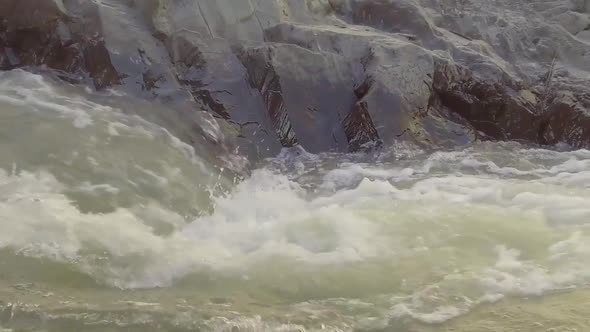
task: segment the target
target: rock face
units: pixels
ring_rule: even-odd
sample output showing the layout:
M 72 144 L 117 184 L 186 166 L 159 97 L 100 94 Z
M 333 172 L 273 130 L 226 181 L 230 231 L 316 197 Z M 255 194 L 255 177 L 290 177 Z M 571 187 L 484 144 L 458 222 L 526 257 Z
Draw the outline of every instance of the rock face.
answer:
M 403 140 L 432 147 L 464 144 L 479 139 L 514 140 L 542 144 L 566 143 L 576 147 L 590 147 L 590 0 L 493 0 L 99 0 L 3 0 L 0 4 L 0 70 L 20 67 L 49 70 L 70 83 L 91 85 L 98 90 L 112 88 L 141 98 L 176 106 L 184 131 L 196 131 L 214 142 L 228 142 L 253 160 L 276 154 L 281 147 L 299 145 L 311 152 L 336 151 L 355 151 Z

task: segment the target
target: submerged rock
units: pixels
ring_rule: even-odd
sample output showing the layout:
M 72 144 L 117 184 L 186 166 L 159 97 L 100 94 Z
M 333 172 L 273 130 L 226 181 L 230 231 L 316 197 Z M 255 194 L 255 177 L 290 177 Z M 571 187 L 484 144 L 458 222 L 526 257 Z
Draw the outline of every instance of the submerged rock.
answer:
M 178 111 L 173 122 L 164 114 L 162 120 L 178 130 L 186 141 L 201 142 L 190 138 L 197 133 L 216 146 L 230 145 L 253 160 L 276 154 L 281 147 L 299 145 L 311 152 L 335 151 L 348 152 L 405 140 L 431 147 L 465 144 L 478 139 L 513 140 L 542 144 L 566 143 L 576 147 L 590 147 L 590 3 L 578 0 L 516 2 L 508 0 L 259 0 L 180 1 L 174 0 L 4 0 L 0 5 L 0 70 L 19 68 L 49 70 L 67 82 L 91 85 L 98 90 L 112 88 L 143 99 L 172 105 Z

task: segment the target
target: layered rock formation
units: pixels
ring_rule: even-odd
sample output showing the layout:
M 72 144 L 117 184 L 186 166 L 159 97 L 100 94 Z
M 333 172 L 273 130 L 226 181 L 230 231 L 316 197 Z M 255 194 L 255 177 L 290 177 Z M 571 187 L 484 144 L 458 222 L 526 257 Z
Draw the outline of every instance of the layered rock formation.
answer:
M 575 147 L 590 147 L 590 0 L 492 0 L 95 0 L 3 0 L 0 4 L 0 70 L 22 67 L 48 69 L 67 82 L 92 86 L 97 90 L 113 88 L 141 98 L 176 106 L 185 130 L 194 130 L 214 142 L 230 142 L 253 160 L 276 154 L 282 146 L 300 145 L 310 152 L 336 151 L 349 152 L 403 140 L 434 147 L 463 144 L 479 139 L 515 140 L 543 144 L 567 143 Z

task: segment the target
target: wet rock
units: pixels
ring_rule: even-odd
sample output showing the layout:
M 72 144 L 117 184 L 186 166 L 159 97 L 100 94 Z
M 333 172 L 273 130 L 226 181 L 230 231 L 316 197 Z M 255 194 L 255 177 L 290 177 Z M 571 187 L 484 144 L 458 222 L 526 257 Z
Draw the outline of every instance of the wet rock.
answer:
M 338 55 L 327 53 L 316 53 L 294 45 L 277 44 L 246 50 L 241 57 L 248 71 L 252 85 L 258 89 L 265 101 L 265 105 L 276 129 L 283 146 L 292 146 L 297 143 L 310 152 L 336 151 L 347 152 L 348 142 L 343 125 L 343 121 L 351 111 L 356 101 L 353 91 L 355 82 L 354 69 L 346 59 Z
M 0 70 L 24 67 L 34 70 L 48 69 L 64 80 L 102 90 L 112 88 L 137 98 L 169 105 L 176 113 L 158 115 L 154 118 L 179 132 L 179 136 L 196 146 L 207 140 L 216 149 L 236 151 L 254 160 L 277 154 L 282 147 L 300 146 L 312 152 L 336 151 L 347 152 L 408 140 L 428 147 L 452 146 L 480 139 L 511 140 L 542 144 L 566 143 L 578 147 L 589 147 L 590 73 L 590 38 L 587 34 L 590 17 L 587 1 L 543 0 L 529 2 L 469 0 L 252 0 L 237 1 L 105 0 L 99 2 L 80 0 L 7 0 L 0 2 Z
M 344 119 L 343 124 L 347 140 L 348 140 L 351 151 L 359 151 L 366 147 L 371 147 L 371 143 L 381 145 L 382 143 L 377 130 L 368 111 L 368 104 L 364 101 L 358 101 L 355 105 L 350 113 Z
M 440 65 L 434 73 L 433 92 L 434 98 L 438 99 L 436 102 L 448 111 L 456 113 L 466 120 L 477 130 L 484 133 L 489 137 L 500 140 L 512 140 L 535 141 L 537 132 L 532 124 L 535 118 L 533 106 L 528 100 L 520 95 L 517 87 L 510 87 L 510 82 L 479 80 L 466 68 L 450 68 L 445 65 Z
M 588 105 L 582 106 L 579 101 L 573 100 L 569 98 L 564 98 L 555 101 L 549 106 L 547 111 L 540 118 L 539 138 L 538 139 L 541 144 L 556 144 L 562 142 L 567 142 L 573 146 L 579 148 L 587 148 L 590 144 L 590 114 L 588 111 Z M 590 100 L 590 95 L 586 95 L 583 98 L 587 105 Z
M 0 5 L 0 13 L 2 13 L 6 22 L 11 29 L 27 29 L 48 26 L 50 26 L 54 24 L 65 16 L 65 9 L 62 0 L 4 0 Z M 12 16 L 4 16 L 9 14 Z
M 222 41 L 205 41 L 190 33 L 181 32 L 168 39 L 168 46 L 179 82 L 189 89 L 194 100 L 201 105 L 209 112 L 232 128 L 235 133 L 236 140 L 241 152 L 253 159 L 278 153 L 282 146 L 275 132 L 275 128 L 265 106 L 265 100 L 256 88 L 248 83 L 251 79 L 246 69 L 230 45 Z
M 340 14 L 347 17 L 355 24 L 370 26 L 379 30 L 383 31 L 423 36 L 433 35 L 433 29 L 426 14 L 416 1 L 408 0 L 399 0 L 395 1 L 387 0 L 350 0 L 346 1 L 334 1 L 334 3 L 340 2 L 335 6 Z
M 554 92 L 541 90 L 538 96 L 517 82 L 509 81 L 484 81 L 476 79 L 468 70 L 461 68 L 453 72 L 446 65 L 441 65 L 436 69 L 433 87 L 434 104 L 446 112 L 452 112 L 457 114 L 489 139 L 500 140 L 511 140 L 544 144 L 566 143 L 578 148 L 587 147 L 590 140 L 590 119 L 587 106 L 590 101 L 588 93 L 575 95 L 562 92 L 558 89 Z
M 451 140 L 458 144 L 463 144 L 469 141 L 454 128 L 451 136 L 443 127 L 452 124 L 434 112 L 429 112 L 429 104 L 435 59 L 442 58 L 417 44 L 412 36 L 402 34 L 395 38 L 385 36 L 377 31 L 365 28 L 345 29 L 334 27 L 300 25 L 283 23 L 267 30 L 265 36 L 267 41 L 294 44 L 320 54 L 336 54 L 345 58 L 355 70 L 355 94 L 359 102 L 354 108 L 356 114 L 369 115 L 360 117 L 348 117 L 345 125 L 351 151 L 355 151 L 371 137 L 372 142 L 383 143 L 387 146 L 398 140 L 409 140 L 430 145 Z M 351 119 L 365 119 L 369 120 L 364 124 L 351 127 Z M 427 126 L 436 130 L 424 130 Z
M 38 1 L 27 0 L 23 1 L 5 1 L 0 4 L 0 54 L 2 54 L 1 69 L 5 70 L 24 65 L 41 65 L 46 64 L 57 69 L 74 69 L 79 66 L 77 62 L 77 50 L 71 48 L 66 37 L 57 33 L 61 25 L 61 21 L 65 16 L 60 2 L 52 1 Z

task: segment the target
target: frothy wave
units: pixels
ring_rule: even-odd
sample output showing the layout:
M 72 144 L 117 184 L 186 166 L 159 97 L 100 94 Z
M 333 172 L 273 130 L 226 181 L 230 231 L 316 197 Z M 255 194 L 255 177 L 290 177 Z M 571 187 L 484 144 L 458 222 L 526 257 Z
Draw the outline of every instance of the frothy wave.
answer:
M 3 141 L 0 146 L 0 248 L 2 253 L 63 264 L 103 285 L 128 289 L 170 287 L 189 281 L 198 289 L 203 282 L 230 293 L 251 286 L 254 296 L 286 299 L 297 312 L 338 312 L 360 325 L 396 326 L 403 331 L 406 320 L 437 324 L 464 314 L 479 304 L 498 301 L 508 296 L 539 296 L 552 291 L 586 286 L 590 279 L 588 236 L 586 228 L 590 215 L 590 152 L 533 149 L 514 144 L 481 143 L 461 151 L 427 153 L 423 151 L 398 151 L 365 161 L 362 156 L 313 155 L 300 150 L 287 152 L 252 172 L 251 176 L 232 187 L 232 179 L 165 129 L 117 109 L 63 93 L 55 94 L 52 86 L 36 75 L 14 73 L 1 75 L 24 75 L 20 86 L 0 81 L 1 120 L 10 121 L 10 138 L 27 133 L 19 142 Z

